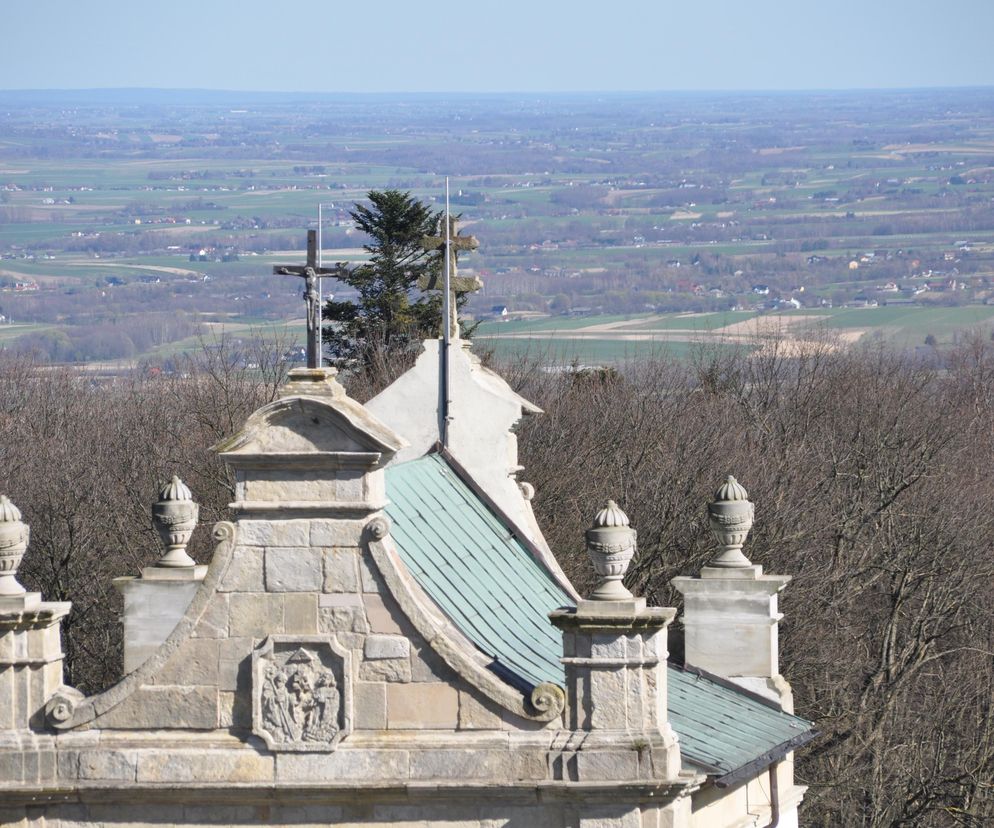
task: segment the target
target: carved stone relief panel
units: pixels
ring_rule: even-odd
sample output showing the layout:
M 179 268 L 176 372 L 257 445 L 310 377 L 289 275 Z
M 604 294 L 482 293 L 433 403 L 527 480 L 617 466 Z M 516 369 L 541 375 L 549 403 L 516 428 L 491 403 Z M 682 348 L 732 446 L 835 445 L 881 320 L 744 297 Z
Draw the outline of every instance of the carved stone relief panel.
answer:
M 264 740 L 271 751 L 332 751 L 352 730 L 352 701 L 351 654 L 332 637 L 271 635 L 256 646 L 252 656 L 253 732 Z

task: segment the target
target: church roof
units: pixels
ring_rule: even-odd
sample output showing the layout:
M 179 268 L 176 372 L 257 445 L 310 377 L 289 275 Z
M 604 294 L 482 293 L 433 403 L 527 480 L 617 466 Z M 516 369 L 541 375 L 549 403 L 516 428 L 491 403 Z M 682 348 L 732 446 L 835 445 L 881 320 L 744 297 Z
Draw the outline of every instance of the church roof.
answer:
M 501 678 L 525 692 L 543 682 L 566 685 L 561 658 L 561 634 L 548 620 L 549 612 L 575 603 L 531 553 L 527 544 L 439 454 L 430 454 L 416 460 L 392 466 L 386 470 L 391 532 L 399 554 L 419 585 L 474 645 L 493 659 L 491 667 Z M 811 724 L 722 679 L 669 664 L 668 683 L 669 720 L 679 736 L 683 759 L 726 782 L 734 781 L 747 771 L 758 771 L 814 736 Z

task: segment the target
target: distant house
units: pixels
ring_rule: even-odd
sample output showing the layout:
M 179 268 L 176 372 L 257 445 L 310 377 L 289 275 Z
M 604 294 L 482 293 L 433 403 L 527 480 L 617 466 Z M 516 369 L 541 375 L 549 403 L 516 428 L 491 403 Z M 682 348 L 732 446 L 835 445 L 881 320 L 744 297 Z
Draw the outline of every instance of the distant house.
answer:
M 491 314 L 495 317 L 502 318 L 506 318 L 509 312 L 507 306 L 503 305 L 496 305 L 491 308 Z
M 762 284 L 753 285 L 751 289 L 753 294 L 760 295 L 767 295 L 770 293 L 770 289 L 768 285 Z

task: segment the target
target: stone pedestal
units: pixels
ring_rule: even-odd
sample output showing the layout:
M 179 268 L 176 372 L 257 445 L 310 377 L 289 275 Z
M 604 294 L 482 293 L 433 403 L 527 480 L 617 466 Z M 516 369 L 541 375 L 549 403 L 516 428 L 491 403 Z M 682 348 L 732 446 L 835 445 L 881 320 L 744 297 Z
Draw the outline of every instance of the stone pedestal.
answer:
M 71 604 L 67 602 L 43 602 L 39 593 L 24 592 L 18 595 L 0 596 L 0 731 L 18 731 L 43 728 L 44 724 L 44 705 L 63 683 L 63 654 L 60 635 L 61 619 L 70 612 Z
M 782 616 L 778 611 L 778 595 L 790 580 L 789 576 L 763 575 L 761 566 L 750 565 L 738 568 L 704 567 L 699 577 L 676 577 L 671 584 L 684 595 L 685 664 L 731 680 L 746 689 L 775 701 L 787 712 L 792 712 L 793 704 L 789 685 L 779 673 L 778 654 L 778 623 Z
M 556 769 L 563 779 L 580 782 L 627 780 L 675 780 L 680 771 L 680 757 L 676 737 L 667 719 L 666 666 L 667 648 L 666 629 L 676 614 L 672 608 L 646 608 L 644 598 L 619 601 L 580 601 L 576 610 L 558 610 L 550 614 L 551 622 L 562 631 L 568 715 L 571 735 L 561 754 L 561 767 Z
M 130 673 L 143 664 L 169 636 L 185 613 L 205 576 L 208 567 L 198 566 L 172 568 L 151 566 L 144 568 L 140 577 L 121 577 L 114 580 L 114 585 L 122 594 L 124 602 L 122 621 L 124 628 L 124 674 Z

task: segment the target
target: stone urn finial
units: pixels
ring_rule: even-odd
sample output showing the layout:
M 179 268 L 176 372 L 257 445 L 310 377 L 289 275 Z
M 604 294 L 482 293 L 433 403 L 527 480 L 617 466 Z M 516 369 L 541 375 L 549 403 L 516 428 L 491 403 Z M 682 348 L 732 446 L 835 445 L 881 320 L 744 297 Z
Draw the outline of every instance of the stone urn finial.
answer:
M 748 493 L 736 480 L 733 476 L 728 476 L 727 481 L 715 492 L 714 501 L 708 505 L 709 525 L 711 531 L 722 551 L 708 566 L 726 568 L 749 567 L 753 564 L 741 551 L 753 523 L 754 505 L 748 498 Z
M 596 515 L 592 527 L 586 531 L 586 547 L 594 568 L 601 580 L 590 596 L 590 600 L 603 601 L 631 601 L 635 596 L 621 583 L 636 549 L 636 531 L 630 527 L 628 517 L 613 500 L 608 500 L 606 504 Z
M 176 475 L 159 491 L 159 501 L 152 505 L 152 517 L 166 551 L 155 565 L 161 567 L 194 567 L 196 562 L 186 553 L 186 548 L 198 520 L 199 506 L 192 498 L 190 490 Z
M 13 596 L 25 594 L 25 589 L 16 579 L 16 572 L 28 545 L 30 533 L 29 526 L 21 521 L 21 511 L 4 495 L 0 495 L 0 596 Z

